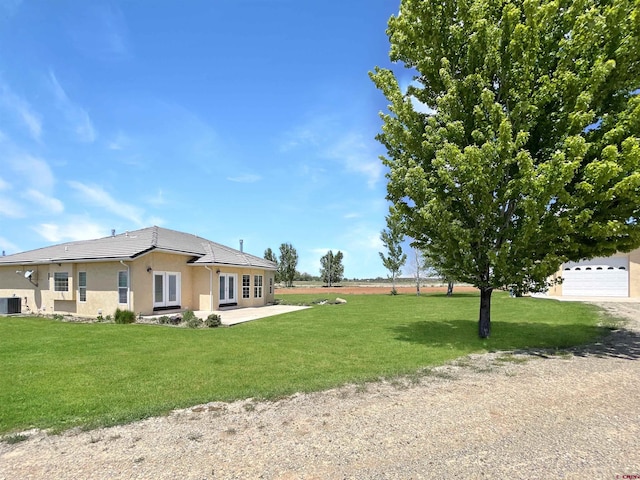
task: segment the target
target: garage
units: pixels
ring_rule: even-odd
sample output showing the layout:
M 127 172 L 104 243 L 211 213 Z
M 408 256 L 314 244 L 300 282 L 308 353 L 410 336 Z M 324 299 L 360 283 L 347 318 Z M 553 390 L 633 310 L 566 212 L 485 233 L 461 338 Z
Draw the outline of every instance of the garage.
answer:
M 629 297 L 629 257 L 619 257 L 596 258 L 579 262 L 570 262 L 563 265 L 562 270 L 562 296 L 569 296 Z

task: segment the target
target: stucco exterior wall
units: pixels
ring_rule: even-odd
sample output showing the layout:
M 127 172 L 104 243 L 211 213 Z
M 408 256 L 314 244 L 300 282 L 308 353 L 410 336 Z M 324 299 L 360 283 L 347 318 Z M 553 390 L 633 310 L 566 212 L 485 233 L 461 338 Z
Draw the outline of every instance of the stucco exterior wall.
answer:
M 73 263 L 0 267 L 0 297 L 21 297 L 23 313 L 60 313 L 91 317 L 113 315 L 116 308 L 129 309 L 139 314 L 145 315 L 154 314 L 154 274 L 161 272 L 180 273 L 180 306 L 182 310 L 188 309 L 210 311 L 219 309 L 219 274 L 236 274 L 236 296 L 238 307 L 252 307 L 261 306 L 274 301 L 274 272 L 257 269 L 217 266 L 210 266 L 211 272 L 203 266 L 195 266 L 187 264 L 190 257 L 162 252 L 153 252 L 123 264 L 118 261 Z M 118 271 L 129 271 L 129 292 L 128 303 L 119 303 L 118 282 Z M 54 288 L 54 276 L 55 272 L 66 272 L 68 276 L 68 292 L 56 292 Z M 78 285 L 80 272 L 86 272 L 86 299 L 82 301 Z M 250 275 L 249 298 L 243 298 L 242 277 L 244 273 Z M 255 275 L 262 275 L 262 297 L 255 297 Z M 36 286 L 23 276 L 26 270 L 34 270 L 33 280 Z M 213 292 L 213 303 L 209 294 Z
M 20 297 L 22 300 L 22 311 L 36 313 L 48 307 L 50 313 L 53 308 L 53 300 L 49 294 L 49 266 L 19 266 L 14 265 L 0 267 L 0 297 Z M 34 272 L 32 279 L 38 286 L 33 285 L 24 276 L 24 272 L 28 270 L 33 270 Z

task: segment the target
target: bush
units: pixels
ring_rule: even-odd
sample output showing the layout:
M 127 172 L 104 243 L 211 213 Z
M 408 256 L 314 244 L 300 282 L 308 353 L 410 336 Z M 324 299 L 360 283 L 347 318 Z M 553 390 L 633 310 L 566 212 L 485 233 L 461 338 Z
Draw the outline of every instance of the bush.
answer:
M 192 310 L 188 310 L 184 312 L 182 319 L 183 323 L 189 328 L 198 328 L 203 325 L 202 324 L 202 320 L 195 315 Z
M 170 317 L 169 317 L 165 315 L 163 316 L 162 316 L 158 319 L 158 323 L 163 325 L 166 324 L 170 324 L 171 322 Z
M 204 325 L 209 328 L 213 328 L 218 327 L 221 325 L 221 316 L 217 314 L 210 314 L 204 322 Z
M 114 316 L 115 324 L 130 324 L 135 322 L 136 316 L 135 312 L 128 310 L 124 310 L 116 309 Z

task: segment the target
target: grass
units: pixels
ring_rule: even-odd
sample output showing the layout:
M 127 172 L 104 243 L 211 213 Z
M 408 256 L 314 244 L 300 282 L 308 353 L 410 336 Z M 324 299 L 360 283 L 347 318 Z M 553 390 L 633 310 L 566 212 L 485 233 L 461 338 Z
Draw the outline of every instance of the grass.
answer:
M 587 305 L 494 295 L 492 312 L 492 338 L 481 341 L 477 335 L 478 296 L 460 294 L 455 297 L 399 295 L 340 295 L 349 302 L 343 305 L 327 305 L 222 329 L 178 329 L 146 325 L 88 324 L 64 323 L 42 318 L 0 318 L 0 433 L 6 434 L 34 427 L 60 431 L 77 426 L 88 428 L 123 423 L 210 401 L 228 401 L 249 397 L 271 399 L 302 391 L 315 391 L 349 383 L 361 383 L 380 378 L 412 373 L 421 368 L 438 365 L 473 352 L 529 348 L 562 348 L 591 341 L 605 330 L 596 324 L 601 317 L 597 309 Z M 294 303 L 317 300 L 317 295 L 281 295 L 282 301 Z

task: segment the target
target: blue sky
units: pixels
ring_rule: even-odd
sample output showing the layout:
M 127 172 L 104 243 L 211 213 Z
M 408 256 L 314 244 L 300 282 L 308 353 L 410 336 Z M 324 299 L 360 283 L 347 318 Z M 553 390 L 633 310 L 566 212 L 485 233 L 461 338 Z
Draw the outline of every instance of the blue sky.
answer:
M 385 169 L 378 158 L 385 150 L 374 138 L 382 126 L 378 114 L 388 103 L 367 76 L 376 65 L 389 66 L 386 20 L 398 10 L 399 0 L 320 0 L 102 1 L 0 0 L 0 248 L 8 254 L 61 242 L 100 237 L 154 225 L 192 233 L 236 248 L 243 238 L 245 251 L 261 257 L 268 246 L 277 253 L 280 243 L 292 243 L 299 255 L 298 270 L 318 275 L 320 257 L 330 249 L 343 251 L 346 278 L 387 276 L 378 254 L 383 248 L 379 239 L 387 213 Z

